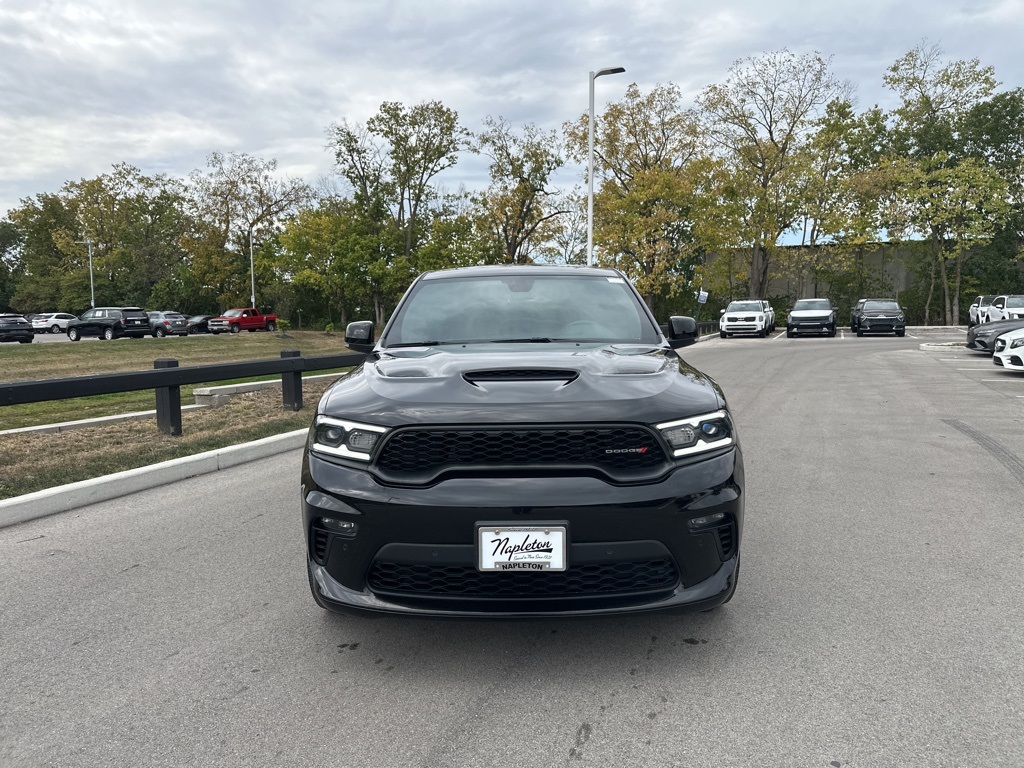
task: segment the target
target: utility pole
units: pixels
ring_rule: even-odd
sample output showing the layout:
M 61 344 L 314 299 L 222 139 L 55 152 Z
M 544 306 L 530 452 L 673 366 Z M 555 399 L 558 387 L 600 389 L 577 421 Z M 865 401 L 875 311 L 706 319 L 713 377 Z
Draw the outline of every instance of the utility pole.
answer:
M 94 282 L 93 275 L 92 245 L 92 241 L 87 237 L 82 241 L 74 241 L 78 244 L 87 244 L 88 250 L 89 271 L 90 279 L 90 304 L 91 308 L 95 308 Z

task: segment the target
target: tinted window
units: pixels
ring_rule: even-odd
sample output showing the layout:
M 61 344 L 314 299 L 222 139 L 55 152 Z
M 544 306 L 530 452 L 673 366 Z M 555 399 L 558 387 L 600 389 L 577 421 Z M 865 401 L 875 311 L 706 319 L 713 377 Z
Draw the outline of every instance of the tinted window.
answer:
M 831 310 L 831 305 L 829 300 L 823 299 L 806 299 L 806 300 L 797 300 L 794 305 L 794 311 L 803 310 Z
M 527 275 L 517 274 L 425 280 L 419 282 L 401 306 L 384 340 L 384 346 L 432 341 L 445 342 L 483 342 L 507 339 L 528 339 L 537 338 L 658 343 L 660 335 L 640 305 L 635 294 L 622 278 L 602 276 L 558 275 Z
M 760 301 L 747 301 L 745 302 L 732 302 L 727 306 L 727 311 L 732 312 L 764 311 Z
M 867 301 L 864 306 L 864 311 L 900 311 L 900 306 L 894 301 Z

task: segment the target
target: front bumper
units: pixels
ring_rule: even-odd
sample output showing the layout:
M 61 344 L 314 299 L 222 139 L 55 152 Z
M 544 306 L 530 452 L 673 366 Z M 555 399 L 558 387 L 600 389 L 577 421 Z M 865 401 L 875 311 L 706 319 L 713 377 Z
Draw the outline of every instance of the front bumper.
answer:
M 900 321 L 893 318 L 862 318 L 859 322 L 857 328 L 858 332 L 869 333 L 901 333 L 905 332 L 905 321 Z
M 835 327 L 833 321 L 829 318 L 822 318 L 820 319 L 804 319 L 792 321 L 787 323 L 787 332 L 791 334 L 810 333 L 830 333 Z
M 307 453 L 303 463 L 301 503 L 310 583 L 319 605 L 342 613 L 487 618 L 562 617 L 704 610 L 727 601 L 735 588 L 744 513 L 742 457 L 737 447 L 712 458 L 677 468 L 658 483 L 617 487 L 593 477 L 456 478 L 429 487 L 399 488 L 380 486 L 368 472 L 334 464 Z M 568 529 L 567 571 L 511 574 L 477 571 L 474 532 L 478 523 L 537 525 L 558 522 Z M 328 517 L 353 522 L 359 527 L 353 537 L 330 532 L 318 520 Z M 721 523 L 693 530 L 688 521 L 722 512 Z

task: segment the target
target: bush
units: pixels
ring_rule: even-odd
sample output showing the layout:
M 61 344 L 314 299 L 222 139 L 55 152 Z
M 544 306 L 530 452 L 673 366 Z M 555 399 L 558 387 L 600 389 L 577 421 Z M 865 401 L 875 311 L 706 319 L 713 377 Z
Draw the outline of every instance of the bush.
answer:
M 325 332 L 329 334 L 333 333 L 335 329 L 335 327 L 333 323 L 328 323 L 325 327 Z

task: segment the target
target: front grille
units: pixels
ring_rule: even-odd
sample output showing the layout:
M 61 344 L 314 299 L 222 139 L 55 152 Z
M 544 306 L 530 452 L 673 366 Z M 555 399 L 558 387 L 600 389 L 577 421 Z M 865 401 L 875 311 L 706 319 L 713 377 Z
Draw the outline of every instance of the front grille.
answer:
M 379 561 L 374 563 L 367 582 L 374 593 L 410 597 L 455 597 L 517 599 L 626 595 L 673 589 L 680 579 L 672 559 L 667 558 L 579 565 L 563 572 L 482 572 L 471 566 L 404 564 Z
M 665 456 L 655 436 L 646 429 L 633 427 L 555 428 L 519 427 L 504 429 L 427 429 L 413 428 L 395 432 L 384 444 L 377 460 L 378 467 L 388 472 L 421 473 L 452 467 L 536 465 L 577 465 L 596 466 L 609 470 L 631 470 L 653 468 L 664 462 Z

